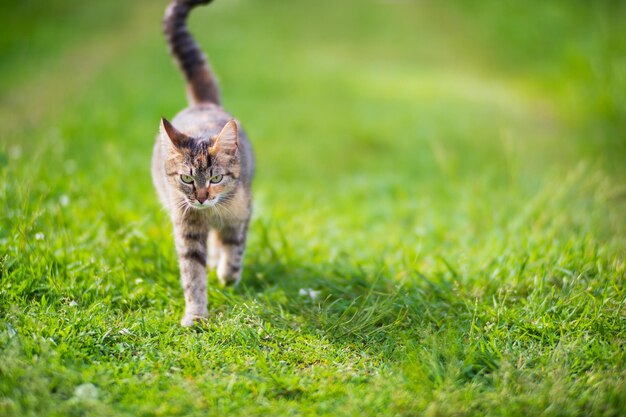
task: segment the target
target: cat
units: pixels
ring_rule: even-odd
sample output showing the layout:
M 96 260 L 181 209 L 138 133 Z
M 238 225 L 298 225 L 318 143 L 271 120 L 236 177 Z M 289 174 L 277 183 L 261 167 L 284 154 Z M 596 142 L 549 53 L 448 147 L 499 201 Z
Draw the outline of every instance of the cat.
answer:
M 243 258 L 252 208 L 251 184 L 254 170 L 254 159 L 251 145 L 240 125 L 221 105 L 217 83 L 204 55 L 186 28 L 186 17 L 195 6 L 209 3 L 213 0 L 172 0 L 166 10 L 164 21 L 164 31 L 170 51 L 186 80 L 189 106 L 176 115 L 171 122 L 162 117 L 152 157 L 152 177 L 159 199 L 169 213 L 172 222 L 185 303 L 185 309 L 181 322 L 182 326 L 190 326 L 208 317 L 207 300 L 207 266 L 217 270 L 217 276 L 223 285 L 236 285 L 241 279 Z

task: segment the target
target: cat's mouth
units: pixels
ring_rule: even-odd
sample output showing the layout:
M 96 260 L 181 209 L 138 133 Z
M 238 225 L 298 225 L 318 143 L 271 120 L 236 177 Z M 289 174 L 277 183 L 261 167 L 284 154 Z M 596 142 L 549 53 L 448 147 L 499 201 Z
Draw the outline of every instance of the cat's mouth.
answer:
M 202 203 L 198 202 L 199 201 L 189 203 L 190 206 L 195 209 L 202 210 L 207 209 L 213 207 L 217 203 L 218 199 L 216 196 L 215 198 L 206 200 Z

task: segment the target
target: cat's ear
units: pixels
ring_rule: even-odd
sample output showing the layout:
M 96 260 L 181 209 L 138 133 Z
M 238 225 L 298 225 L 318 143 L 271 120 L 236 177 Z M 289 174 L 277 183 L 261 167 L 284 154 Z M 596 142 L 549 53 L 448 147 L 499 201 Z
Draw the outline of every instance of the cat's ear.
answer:
M 210 150 L 211 154 L 215 154 L 219 152 L 222 152 L 230 154 L 234 154 L 237 149 L 238 145 L 238 129 L 236 121 L 233 119 L 226 123 L 226 124 L 216 138 L 213 145 Z
M 177 130 L 168 120 L 163 117 L 161 119 L 161 130 L 171 141 L 174 146 L 178 148 L 184 147 L 185 143 L 190 139 L 186 135 Z

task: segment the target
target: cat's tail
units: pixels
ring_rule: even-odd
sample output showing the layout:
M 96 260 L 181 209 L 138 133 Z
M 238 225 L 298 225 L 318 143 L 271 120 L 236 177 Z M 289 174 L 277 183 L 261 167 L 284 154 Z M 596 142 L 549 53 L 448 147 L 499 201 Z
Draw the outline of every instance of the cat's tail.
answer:
M 187 94 L 190 104 L 196 104 L 208 102 L 220 104 L 219 92 L 217 83 L 205 56 L 187 29 L 186 22 L 188 14 L 195 6 L 209 3 L 213 0 L 172 0 L 167 8 L 163 22 L 165 34 L 170 51 L 187 81 Z

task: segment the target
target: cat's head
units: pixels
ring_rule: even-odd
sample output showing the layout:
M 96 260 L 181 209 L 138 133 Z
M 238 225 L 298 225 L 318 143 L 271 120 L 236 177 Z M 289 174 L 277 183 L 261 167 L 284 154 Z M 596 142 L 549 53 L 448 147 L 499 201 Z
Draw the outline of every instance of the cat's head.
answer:
M 166 136 L 165 140 L 169 142 L 166 153 L 166 173 L 170 186 L 184 206 L 196 209 L 204 209 L 216 206 L 218 203 L 227 201 L 232 195 L 239 181 L 241 168 L 238 147 L 238 129 L 235 120 L 231 120 L 225 124 L 220 133 L 207 139 L 194 138 L 186 135 L 176 129 L 163 117 L 161 123 L 162 135 Z

